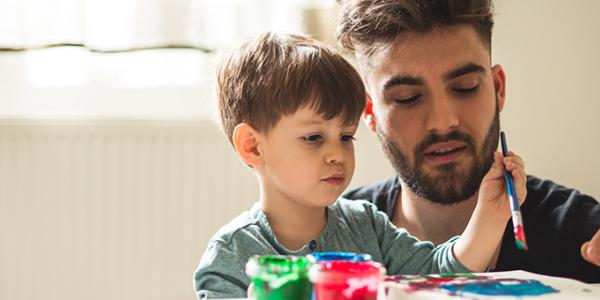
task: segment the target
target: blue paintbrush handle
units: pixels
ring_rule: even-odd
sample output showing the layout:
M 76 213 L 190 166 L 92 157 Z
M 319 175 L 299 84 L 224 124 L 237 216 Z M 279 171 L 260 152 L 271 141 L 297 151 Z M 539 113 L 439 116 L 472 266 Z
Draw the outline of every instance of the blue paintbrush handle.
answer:
M 508 193 L 510 196 L 511 211 L 520 211 L 518 200 L 514 186 L 514 179 L 511 173 L 505 168 L 504 170 Z M 505 133 L 501 131 L 500 135 L 501 139 L 501 145 L 503 157 L 508 155 L 508 149 L 506 141 Z
M 514 179 L 511 173 L 505 167 L 504 170 L 505 178 L 507 186 L 509 202 L 511 207 L 513 226 L 515 230 L 515 240 L 518 248 L 523 250 L 527 250 L 527 243 L 526 243 L 522 217 L 518 200 L 514 186 Z M 501 132 L 500 136 L 501 140 L 501 145 L 503 156 L 507 156 L 508 152 L 508 149 L 506 141 L 505 133 Z

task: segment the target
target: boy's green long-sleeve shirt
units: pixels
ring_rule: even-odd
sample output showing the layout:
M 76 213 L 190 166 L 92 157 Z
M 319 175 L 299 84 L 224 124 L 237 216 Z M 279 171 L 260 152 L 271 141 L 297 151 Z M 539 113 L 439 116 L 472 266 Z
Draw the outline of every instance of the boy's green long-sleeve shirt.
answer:
M 453 257 L 452 249 L 456 237 L 434 248 L 432 243 L 419 241 L 405 230 L 396 228 L 384 213 L 379 212 L 377 207 L 366 201 L 352 201 L 342 198 L 327 209 L 327 223 L 317 243 L 317 251 L 340 251 L 370 254 L 374 260 L 383 264 L 386 268 L 388 274 L 424 274 L 470 272 Z M 308 243 L 300 249 L 295 251 L 287 249 L 278 242 L 269 225 L 265 215 L 256 203 L 249 211 L 245 212 L 220 229 L 211 239 L 194 275 L 194 286 L 199 299 L 210 298 L 244 298 L 250 281 L 245 272 L 245 265 L 252 255 L 306 255 L 312 252 Z

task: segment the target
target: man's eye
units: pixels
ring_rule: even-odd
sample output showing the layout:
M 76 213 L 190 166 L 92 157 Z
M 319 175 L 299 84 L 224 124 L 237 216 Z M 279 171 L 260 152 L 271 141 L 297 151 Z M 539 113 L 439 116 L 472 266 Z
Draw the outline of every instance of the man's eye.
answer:
M 454 88 L 454 91 L 461 94 L 472 94 L 478 91 L 480 86 L 479 84 L 476 85 L 472 87 L 462 88 Z
M 303 139 L 305 142 L 312 143 L 316 143 L 322 141 L 322 136 L 317 134 L 312 135 L 304 136 Z
M 395 99 L 394 101 L 397 105 L 405 107 L 408 106 L 412 105 L 418 102 L 421 96 L 422 95 L 416 95 L 414 96 L 409 98 L 401 99 Z
M 341 138 L 342 141 L 345 142 L 351 142 L 355 141 L 355 139 L 353 135 L 343 135 Z

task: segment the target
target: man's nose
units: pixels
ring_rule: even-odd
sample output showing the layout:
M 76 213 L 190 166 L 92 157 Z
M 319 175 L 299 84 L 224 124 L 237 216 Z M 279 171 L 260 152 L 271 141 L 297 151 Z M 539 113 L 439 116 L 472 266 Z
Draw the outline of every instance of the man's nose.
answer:
M 426 123 L 426 129 L 431 132 L 442 134 L 446 133 L 458 127 L 460 122 L 458 116 L 456 103 L 452 102 L 456 100 L 449 99 L 448 97 L 437 97 L 430 102 L 429 111 L 427 114 Z

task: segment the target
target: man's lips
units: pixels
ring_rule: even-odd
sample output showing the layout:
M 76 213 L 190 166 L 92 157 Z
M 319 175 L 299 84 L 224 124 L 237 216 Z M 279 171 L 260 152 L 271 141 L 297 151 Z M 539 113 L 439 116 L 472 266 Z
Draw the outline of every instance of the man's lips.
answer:
M 462 156 L 462 154 L 466 152 L 467 147 L 466 143 L 459 141 L 448 141 L 450 142 L 438 143 L 434 144 L 428 147 L 424 154 L 426 160 L 435 163 L 449 163 L 455 161 Z
M 345 181 L 345 177 L 343 173 L 337 173 L 321 180 L 334 185 L 340 185 L 344 183 Z

